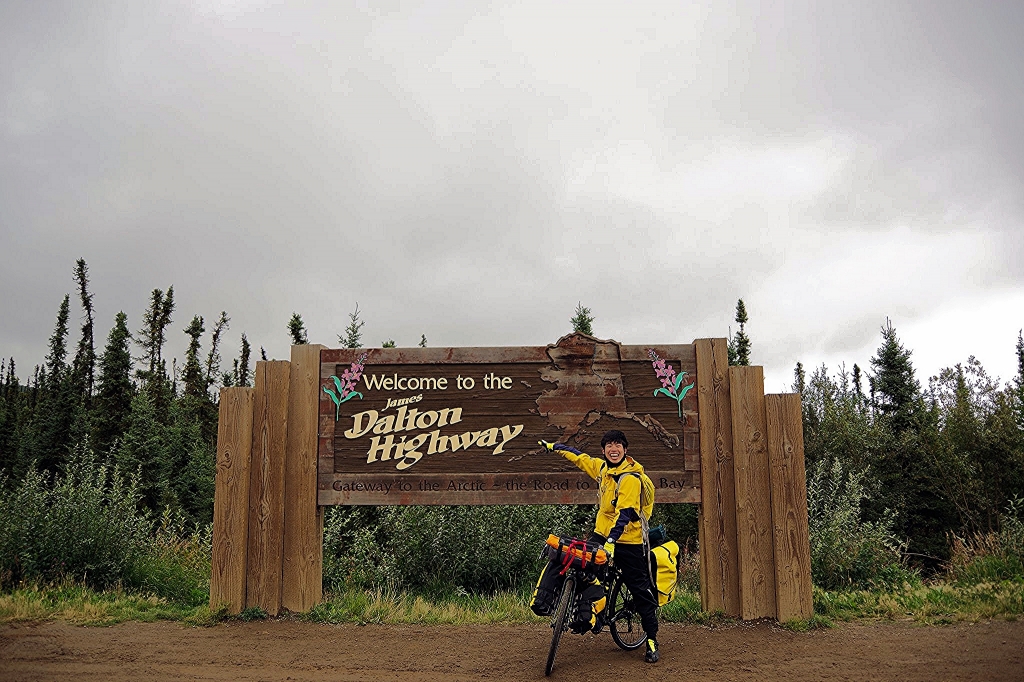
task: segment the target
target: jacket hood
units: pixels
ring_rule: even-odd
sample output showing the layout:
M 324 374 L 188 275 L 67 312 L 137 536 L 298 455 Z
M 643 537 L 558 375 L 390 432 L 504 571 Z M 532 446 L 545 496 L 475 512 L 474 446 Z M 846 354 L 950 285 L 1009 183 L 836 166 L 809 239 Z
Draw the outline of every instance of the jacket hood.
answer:
M 629 472 L 641 473 L 645 472 L 643 466 L 627 455 L 623 459 L 619 464 L 613 467 L 610 463 L 605 462 L 608 466 L 607 472 L 613 475 Z

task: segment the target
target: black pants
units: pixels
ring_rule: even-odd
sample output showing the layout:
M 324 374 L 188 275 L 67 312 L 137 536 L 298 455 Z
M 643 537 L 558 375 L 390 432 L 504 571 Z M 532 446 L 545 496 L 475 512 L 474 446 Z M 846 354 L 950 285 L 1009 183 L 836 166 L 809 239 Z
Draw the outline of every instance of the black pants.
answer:
M 642 626 L 648 638 L 655 639 L 658 630 L 657 611 L 658 603 L 651 583 L 649 559 L 645 554 L 642 545 L 616 544 L 614 558 L 614 562 L 622 572 L 623 580 L 633 596 L 635 607 L 640 617 Z M 589 540 L 601 544 L 607 539 L 596 533 L 591 533 Z

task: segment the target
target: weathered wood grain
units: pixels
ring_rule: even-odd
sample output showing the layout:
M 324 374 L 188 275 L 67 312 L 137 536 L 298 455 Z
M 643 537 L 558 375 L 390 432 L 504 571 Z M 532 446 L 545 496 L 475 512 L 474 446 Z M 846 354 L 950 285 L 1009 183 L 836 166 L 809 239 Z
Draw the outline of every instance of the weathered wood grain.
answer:
M 257 362 L 255 376 L 255 395 L 252 428 L 252 452 L 250 473 L 247 606 L 261 608 L 271 615 L 278 615 L 281 605 L 284 504 L 284 475 L 286 444 L 288 400 L 290 377 L 289 362 L 285 361 Z
M 669 489 L 660 502 L 693 500 L 700 464 L 696 390 L 688 391 L 680 403 L 653 391 L 661 386 L 645 346 L 626 346 L 575 336 L 560 340 L 557 347 L 438 349 L 326 349 L 321 353 L 318 454 L 319 504 L 390 504 L 394 498 L 370 494 L 337 495 L 332 487 L 344 474 L 390 476 L 401 473 L 428 476 L 453 473 L 477 475 L 480 481 L 496 475 L 512 478 L 563 470 L 564 462 L 544 454 L 536 440 L 563 441 L 592 454 L 599 454 L 601 436 L 607 429 L 621 429 L 631 441 L 630 453 L 648 469 L 681 474 L 682 486 Z M 696 355 L 693 345 L 665 345 L 652 348 L 684 377 L 683 388 L 696 380 Z M 471 443 L 470 434 L 522 426 L 518 436 L 501 442 L 501 448 L 474 445 L 454 451 L 444 445 L 448 437 L 461 435 Z M 542 503 L 553 501 L 547 493 L 502 490 L 463 499 L 468 504 Z M 340 377 L 365 353 L 362 375 L 351 398 L 336 407 L 330 394 L 339 395 L 334 377 Z M 460 409 L 458 422 L 442 424 L 429 421 L 446 410 Z M 438 495 L 412 495 L 404 503 L 437 504 Z M 508 377 L 507 388 L 485 385 L 484 377 Z M 431 440 L 401 450 L 420 435 Z M 370 431 L 368 414 L 382 420 Z M 406 407 L 394 404 L 398 399 L 413 399 Z M 464 388 L 466 377 L 475 380 L 474 388 Z M 385 377 L 394 388 L 382 388 Z M 407 389 L 398 389 L 399 378 Z
M 294 612 L 306 611 L 322 601 L 322 547 L 323 519 L 322 510 L 317 504 L 317 456 L 320 356 L 323 345 L 293 345 L 291 351 L 286 452 L 284 475 L 284 548 L 282 574 L 282 607 Z
M 758 366 L 734 366 L 729 368 L 736 495 L 737 540 L 741 617 L 746 620 L 776 616 L 775 574 L 772 529 L 771 487 L 768 466 L 763 368 Z
M 597 498 L 597 483 L 569 463 L 570 468 L 560 473 L 499 474 L 486 476 L 458 474 L 382 475 L 339 473 L 329 479 L 321 474 L 318 500 L 320 504 L 379 505 L 542 504 L 594 504 Z M 663 472 L 647 470 L 654 484 L 656 504 L 697 503 L 701 500 L 695 472 Z
M 237 614 L 245 607 L 251 449 L 254 390 L 250 388 L 222 388 L 220 393 L 216 464 L 210 594 L 210 608 L 215 609 L 225 603 L 230 614 Z
M 740 608 L 736 538 L 736 512 L 730 392 L 726 339 L 696 339 L 697 388 L 700 419 L 701 482 L 700 547 L 702 564 L 707 563 L 702 571 L 707 587 L 702 589 L 703 609 L 711 611 L 721 611 L 730 616 L 740 616 Z
M 772 394 L 766 396 L 767 438 L 772 494 L 772 516 L 776 575 L 777 617 L 780 621 L 810 618 L 813 614 L 813 607 L 809 540 L 801 402 L 799 394 Z
M 523 347 L 467 347 L 445 348 L 377 348 L 355 349 L 324 349 L 321 361 L 326 364 L 351 363 L 365 353 L 368 357 L 367 363 L 378 364 L 408 364 L 413 363 L 436 364 L 450 364 L 491 362 L 500 363 L 550 362 L 549 349 L 561 343 L 564 338 L 549 346 Z M 685 362 L 693 360 L 695 354 L 693 346 L 688 344 L 650 345 L 621 345 L 621 361 L 646 361 L 648 348 L 653 348 L 663 358 L 679 358 Z M 593 339 L 599 343 L 603 340 Z

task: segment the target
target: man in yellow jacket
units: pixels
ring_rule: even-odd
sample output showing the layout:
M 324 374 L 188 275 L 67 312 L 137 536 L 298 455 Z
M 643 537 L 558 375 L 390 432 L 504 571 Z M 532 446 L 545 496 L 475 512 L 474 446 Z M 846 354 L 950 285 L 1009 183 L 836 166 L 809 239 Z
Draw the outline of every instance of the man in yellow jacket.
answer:
M 598 482 L 600 491 L 600 502 L 594 529 L 589 538 L 590 542 L 602 544 L 622 572 L 623 579 L 634 597 L 634 602 L 647 637 L 645 661 L 653 663 L 659 660 L 657 638 L 658 625 L 656 611 L 658 603 L 651 583 L 649 560 L 645 546 L 645 530 L 653 505 L 653 493 L 643 494 L 642 476 L 644 467 L 627 455 L 628 441 L 622 431 L 612 430 L 605 433 L 601 441 L 603 458 L 593 457 L 565 444 L 544 444 L 547 448 L 563 456 Z

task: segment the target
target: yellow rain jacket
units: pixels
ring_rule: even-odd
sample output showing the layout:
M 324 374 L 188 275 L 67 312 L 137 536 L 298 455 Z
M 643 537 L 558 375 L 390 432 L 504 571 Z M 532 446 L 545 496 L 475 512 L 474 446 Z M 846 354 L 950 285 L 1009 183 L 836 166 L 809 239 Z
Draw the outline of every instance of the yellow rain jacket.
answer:
M 649 487 L 649 494 L 644 495 L 643 508 L 641 502 L 642 478 L 647 478 L 641 465 L 627 455 L 617 466 L 611 467 L 603 457 L 593 457 L 586 454 L 577 454 L 556 448 L 557 453 L 563 456 L 599 483 L 599 509 L 595 522 L 595 532 L 619 544 L 642 545 L 644 540 L 640 515 L 649 520 L 653 504 L 653 483 Z

